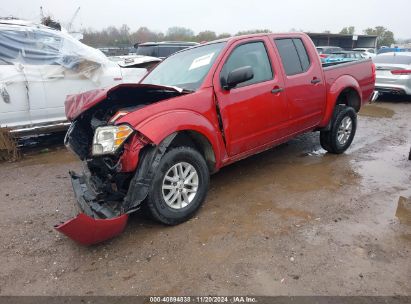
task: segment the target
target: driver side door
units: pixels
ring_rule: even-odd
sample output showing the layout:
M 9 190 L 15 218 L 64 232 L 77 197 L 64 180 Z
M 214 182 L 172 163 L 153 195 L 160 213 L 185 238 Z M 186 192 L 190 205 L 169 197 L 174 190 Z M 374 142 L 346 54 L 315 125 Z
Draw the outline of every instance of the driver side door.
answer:
M 281 128 L 288 119 L 287 101 L 283 92 L 283 81 L 280 73 L 275 73 L 273 66 L 279 66 L 273 61 L 277 59 L 270 55 L 269 42 L 264 37 L 247 41 L 241 40 L 231 46 L 222 61 L 223 65 L 217 68 L 213 81 L 218 105 L 220 109 L 224 130 L 227 152 L 230 157 L 240 155 L 262 147 L 284 136 L 285 128 Z M 234 70 L 249 65 L 253 70 L 254 77 L 230 89 L 225 89 L 224 84 L 229 73 Z

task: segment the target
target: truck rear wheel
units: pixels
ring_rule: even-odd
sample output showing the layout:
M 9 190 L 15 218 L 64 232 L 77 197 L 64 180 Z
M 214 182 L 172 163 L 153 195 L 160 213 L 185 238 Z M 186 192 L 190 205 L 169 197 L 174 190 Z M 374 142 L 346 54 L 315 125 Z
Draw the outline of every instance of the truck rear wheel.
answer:
M 333 117 L 330 130 L 320 132 L 320 143 L 323 148 L 329 152 L 335 154 L 340 154 L 344 152 L 350 146 L 352 142 L 356 132 L 357 122 L 357 117 L 356 113 L 354 109 L 350 107 L 341 105 L 337 105 Z
M 194 149 L 189 147 L 176 147 L 167 152 L 161 160 L 157 171 L 155 175 L 146 201 L 148 209 L 153 218 L 158 221 L 167 225 L 175 225 L 185 221 L 192 217 L 202 204 L 205 199 L 208 190 L 209 182 L 209 171 L 206 163 L 202 155 Z

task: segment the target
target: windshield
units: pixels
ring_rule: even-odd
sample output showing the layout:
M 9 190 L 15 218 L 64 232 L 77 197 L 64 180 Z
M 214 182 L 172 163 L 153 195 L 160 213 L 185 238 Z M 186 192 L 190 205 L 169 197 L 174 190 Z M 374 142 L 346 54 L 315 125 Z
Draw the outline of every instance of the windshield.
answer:
M 144 84 L 149 84 L 169 86 L 173 86 L 192 91 L 197 90 L 201 85 L 204 79 L 214 62 L 226 43 L 224 41 L 219 43 L 209 44 L 185 50 L 169 57 L 157 66 L 142 82 Z

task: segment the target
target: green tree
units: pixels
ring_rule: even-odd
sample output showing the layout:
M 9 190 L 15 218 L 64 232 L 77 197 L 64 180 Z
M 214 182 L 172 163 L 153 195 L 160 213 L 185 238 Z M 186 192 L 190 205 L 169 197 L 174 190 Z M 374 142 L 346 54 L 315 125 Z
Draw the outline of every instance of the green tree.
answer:
M 170 27 L 167 31 L 165 38 L 166 40 L 177 41 L 190 41 L 194 40 L 194 32 L 190 29 L 182 27 L 178 27 L 177 26 L 173 27 Z
M 231 34 L 229 33 L 222 33 L 218 35 L 217 38 L 218 39 L 222 39 L 231 37 Z
M 340 34 L 353 35 L 355 32 L 355 27 L 353 26 L 347 26 L 349 27 L 344 27 L 340 32 Z
M 206 30 L 206 31 L 199 32 L 196 36 L 196 41 L 200 42 L 205 41 L 211 41 L 216 40 L 217 36 L 215 32 L 213 31 Z
M 384 46 L 390 46 L 390 45 L 395 43 L 394 35 L 393 32 L 382 26 L 377 26 L 374 28 L 368 28 L 364 30 L 364 34 L 371 35 L 376 35 L 377 37 L 377 47 Z

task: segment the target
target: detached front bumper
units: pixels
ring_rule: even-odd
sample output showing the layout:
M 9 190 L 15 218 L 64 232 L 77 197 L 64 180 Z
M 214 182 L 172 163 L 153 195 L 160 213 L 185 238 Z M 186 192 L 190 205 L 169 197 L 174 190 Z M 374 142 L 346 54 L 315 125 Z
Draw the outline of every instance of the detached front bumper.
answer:
M 78 175 L 73 172 L 70 172 L 72 184 L 76 199 L 81 212 L 74 218 L 69 220 L 64 223 L 55 226 L 55 229 L 77 242 L 84 245 L 92 245 L 107 240 L 116 236 L 122 232 L 127 224 L 128 214 L 122 213 L 121 209 L 117 208 L 115 204 L 108 202 L 102 202 L 98 200 L 98 195 L 90 184 L 89 179 L 84 175 Z

